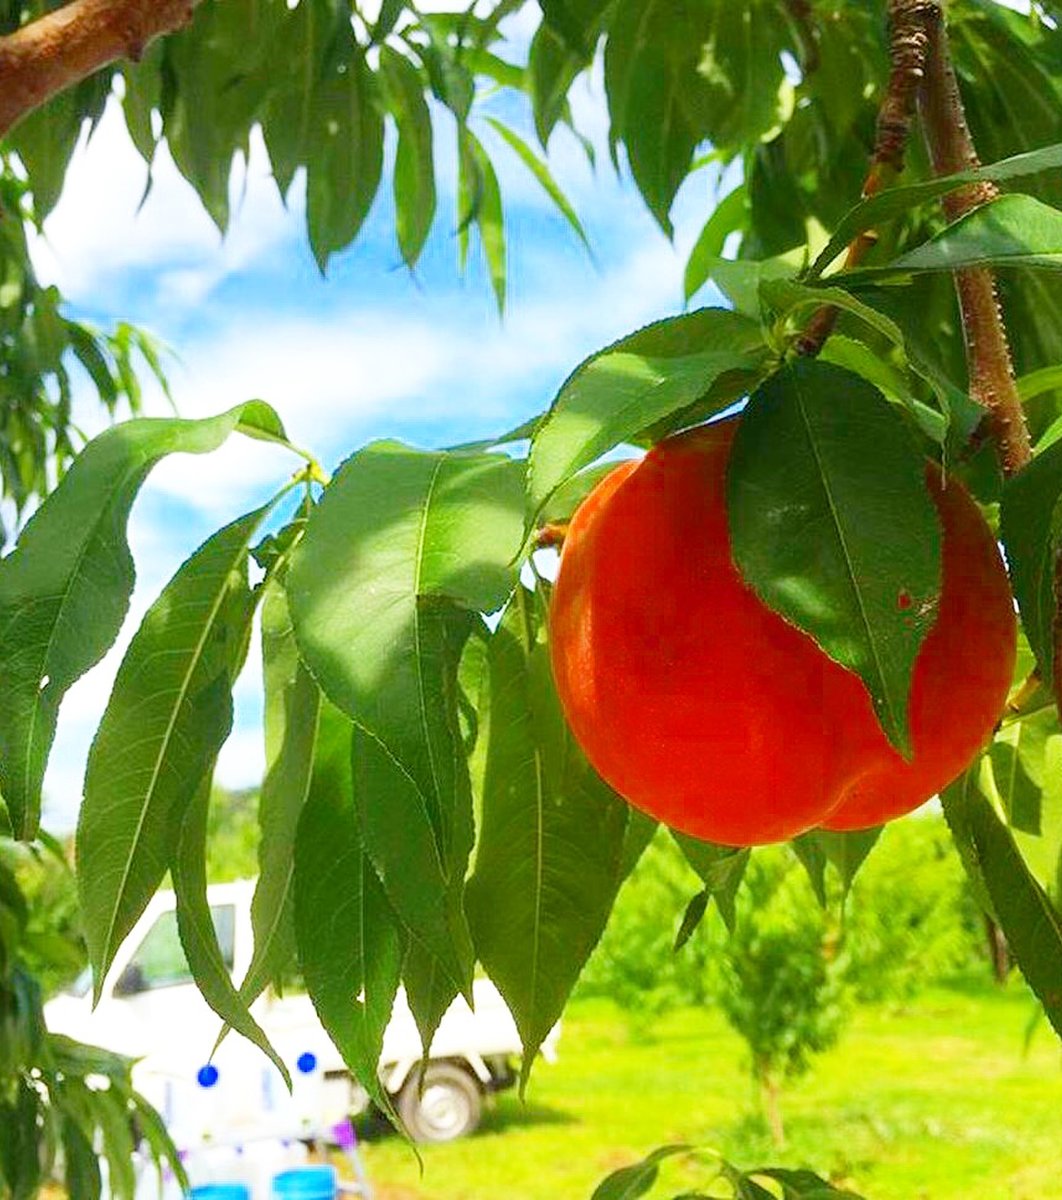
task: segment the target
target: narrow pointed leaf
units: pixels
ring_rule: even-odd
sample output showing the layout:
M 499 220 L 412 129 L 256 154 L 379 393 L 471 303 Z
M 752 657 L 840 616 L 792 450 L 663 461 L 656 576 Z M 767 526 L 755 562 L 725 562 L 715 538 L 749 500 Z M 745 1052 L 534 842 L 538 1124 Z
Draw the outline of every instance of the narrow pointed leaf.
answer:
M 290 1088 L 291 1082 L 287 1068 L 235 987 L 219 944 L 208 898 L 206 870 L 206 845 L 212 774 L 208 770 L 176 831 L 176 840 L 170 866 L 176 898 L 178 930 L 183 949 L 196 984 L 203 997 L 223 1022 L 259 1047 L 273 1062 Z
M 735 919 L 735 900 L 750 857 L 750 850 L 716 845 L 677 832 L 671 831 L 686 860 L 703 882 L 708 893 L 714 899 L 728 929 L 733 930 Z
M 387 95 L 389 107 L 398 129 L 398 142 L 394 170 L 394 188 L 396 231 L 399 247 L 406 265 L 412 268 L 418 260 L 431 228 L 436 210 L 436 197 L 432 124 L 420 76 L 411 61 L 386 45 L 380 52 L 380 73 Z
M 901 417 L 876 389 L 858 376 L 828 364 L 804 361 L 786 367 L 756 390 L 742 418 L 732 451 L 728 479 L 728 511 L 734 558 L 747 582 L 765 603 L 812 636 L 828 655 L 863 678 L 887 737 L 905 754 L 909 754 L 908 698 L 913 667 L 923 641 L 937 617 L 941 577 L 939 521 L 926 488 L 924 462 Z
M 360 841 L 354 804 L 351 770 L 352 724 L 343 714 L 325 701 L 322 707 L 308 799 L 302 811 L 295 848 L 294 905 L 301 964 L 308 990 L 320 1019 L 353 1074 L 377 1105 L 389 1113 L 392 1108 L 377 1075 L 384 1034 L 398 987 L 403 950 L 401 932 Z
M 988 753 L 995 787 L 1010 827 L 1035 836 L 1040 836 L 1044 787 L 1046 782 L 1046 763 L 1048 739 L 1059 734 L 1058 716 L 1053 708 L 1024 717 L 999 730 L 989 747 Z
M 590 244 L 583 226 L 570 202 L 556 182 L 546 164 L 516 132 L 508 126 L 494 118 L 488 117 L 487 122 L 510 147 L 531 173 L 588 251 Z
M 262 606 L 262 643 L 265 716 L 266 770 L 259 801 L 259 873 L 251 908 L 255 952 L 240 989 L 245 1003 L 250 1004 L 270 981 L 276 978 L 292 960 L 295 951 L 292 886 L 296 830 L 310 786 L 320 715 L 321 693 L 298 654 L 285 594 L 278 582 L 269 583 Z
M 1000 529 L 1023 626 L 1045 679 L 1051 679 L 1054 665 L 1053 624 L 1056 605 L 1054 589 L 1055 568 L 1062 532 L 1062 442 L 1056 442 L 1005 483 L 1000 516 Z
M 354 796 L 363 842 L 391 905 L 412 938 L 437 959 L 453 985 L 467 992 L 471 976 L 471 947 L 460 900 L 472 841 L 471 791 L 457 706 L 457 668 L 476 613 L 500 608 L 515 580 L 514 560 L 522 538 L 522 471 L 520 465 L 499 455 L 420 453 L 395 443 L 375 443 L 342 465 L 312 516 L 286 581 L 292 619 L 301 654 L 323 690 L 354 721 Z
M 584 361 L 566 381 L 534 436 L 529 467 L 529 505 L 532 518 L 566 480 L 609 450 L 671 414 L 682 410 L 702 398 L 725 371 L 755 369 L 766 356 L 759 324 L 727 309 L 708 308 L 650 325 Z
M 237 520 L 211 537 L 180 569 L 148 611 L 123 660 L 89 756 L 77 837 L 79 889 L 90 959 L 95 971 L 97 995 L 116 949 L 143 910 L 169 865 L 174 832 L 231 729 L 234 663 L 243 657 L 251 608 L 247 579 L 248 547 L 268 509 L 269 505 Z
M 474 874 L 469 883 L 467 906 L 478 958 L 499 988 L 515 1018 L 524 1047 L 522 1077 L 525 1083 L 538 1049 L 558 1018 L 581 970 L 603 930 L 621 881 L 627 805 L 592 770 L 574 743 L 561 714 L 553 687 L 543 629 L 532 611 L 533 599 L 519 587 L 491 641 L 489 654 L 491 708 L 484 780 L 483 818 Z
M 964 864 L 976 870 L 992 904 L 992 908 L 1024 977 L 1039 999 L 1052 1026 L 1062 1037 L 1062 917 L 1025 863 L 1011 834 L 988 801 L 977 790 L 967 789 L 960 795 L 956 793 L 951 799 L 952 807 L 960 806 L 958 818 L 969 839 L 970 848 L 964 856 Z M 948 817 L 954 828 L 954 817 Z
M 685 1143 L 659 1147 L 639 1162 L 615 1171 L 599 1184 L 593 1194 L 591 1200 L 637 1200 L 651 1189 L 657 1178 L 660 1164 L 666 1159 L 691 1152 L 691 1147 Z
M 0 785 L 16 835 L 30 838 L 37 829 L 42 782 L 62 698 L 71 685 L 102 658 L 115 640 L 126 612 L 134 581 L 134 569 L 125 533 L 130 508 L 147 474 L 161 458 L 173 452 L 204 453 L 216 449 L 234 429 L 247 432 L 270 429 L 283 438 L 283 427 L 269 406 L 255 401 L 206 420 L 140 419 L 107 430 L 87 446 L 26 527 L 14 552 L 0 562 Z
M 858 234 L 967 184 L 986 181 L 999 182 L 1062 167 L 1062 143 L 1016 155 L 982 167 L 882 191 L 857 205 L 845 215 L 810 270 L 811 278 L 821 274 Z

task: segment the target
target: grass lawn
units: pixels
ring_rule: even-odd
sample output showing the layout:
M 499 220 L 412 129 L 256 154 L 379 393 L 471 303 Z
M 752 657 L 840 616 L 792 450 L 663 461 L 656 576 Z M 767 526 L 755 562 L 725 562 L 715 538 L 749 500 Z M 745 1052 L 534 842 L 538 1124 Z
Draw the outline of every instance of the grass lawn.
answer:
M 395 1136 L 383 1136 L 364 1146 L 364 1159 L 380 1200 L 587 1200 L 602 1175 L 665 1142 L 711 1144 L 739 1165 L 805 1165 L 876 1200 L 1062 1200 L 1062 1052 L 1046 1023 L 1039 1029 L 1027 1058 L 1021 1048 L 1031 1001 L 1018 988 L 1009 994 L 935 990 L 904 1007 L 859 1008 L 836 1049 L 820 1059 L 810 1075 L 792 1085 L 783 1099 L 789 1143 L 782 1152 L 772 1148 L 756 1112 L 738 1039 L 716 1012 L 680 1011 L 660 1020 L 650 1037 L 632 1034 L 624 1017 L 605 1002 L 573 1004 L 565 1018 L 558 1064 L 538 1063 L 525 1105 L 512 1092 L 500 1096 L 477 1135 L 454 1144 L 423 1148 L 424 1172 Z M 681 1165 L 662 1178 L 676 1186 L 653 1194 L 669 1197 L 700 1178 Z

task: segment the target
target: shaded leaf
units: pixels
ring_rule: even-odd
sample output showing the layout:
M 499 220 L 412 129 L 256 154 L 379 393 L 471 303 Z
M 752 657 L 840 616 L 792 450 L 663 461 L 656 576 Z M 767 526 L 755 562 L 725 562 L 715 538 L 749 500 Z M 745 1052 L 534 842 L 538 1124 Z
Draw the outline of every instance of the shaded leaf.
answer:
M 244 516 L 212 536 L 178 571 L 146 614 L 125 655 L 89 755 L 77 836 L 79 892 L 97 998 L 115 951 L 142 912 L 170 864 L 173 841 L 186 811 L 232 727 L 232 684 L 246 646 L 252 603 L 247 581 L 248 546 L 271 505 Z
M 31 837 L 38 824 L 41 786 L 62 697 L 71 685 L 107 652 L 119 632 L 133 586 L 134 570 L 126 538 L 126 521 L 138 490 L 153 466 L 164 456 L 173 452 L 204 453 L 216 449 L 233 430 L 254 433 L 268 430 L 281 439 L 285 431 L 272 409 L 257 400 L 204 420 L 146 419 L 131 421 L 106 431 L 89 444 L 27 525 L 14 552 L 0 562 L 0 676 L 0 784 L 17 837 Z
M 692 1147 L 685 1144 L 676 1144 L 657 1148 L 638 1163 L 619 1169 L 611 1174 L 597 1186 L 590 1200 L 636 1200 L 647 1193 L 656 1181 L 660 1163 L 671 1157 L 688 1153 Z
M 475 866 L 467 892 L 467 907 L 476 953 L 513 1012 L 524 1047 L 522 1080 L 525 1084 L 538 1049 L 559 1017 L 584 964 L 601 935 L 618 890 L 627 822 L 627 804 L 595 774 L 577 747 L 565 723 L 553 685 L 543 625 L 534 610 L 535 599 L 520 586 L 488 646 L 490 711 L 483 789 L 483 815 Z
M 301 965 L 307 987 L 319 1018 L 352 1072 L 378 1106 L 390 1114 L 391 1104 L 379 1081 L 378 1069 L 384 1034 L 398 988 L 403 949 L 403 937 L 361 843 L 353 798 L 351 759 L 353 725 L 341 712 L 323 701 L 309 793 L 301 815 L 295 848 L 294 906 Z
M 394 188 L 396 233 L 400 250 L 407 266 L 412 268 L 419 258 L 431 228 L 436 210 L 436 194 L 433 155 L 433 135 L 430 114 L 424 96 L 420 75 L 411 61 L 386 45 L 380 52 L 380 72 L 389 107 L 398 129 L 398 142 L 394 170 Z
M 909 755 L 908 700 L 912 670 L 923 641 L 937 615 L 941 578 L 939 521 L 925 486 L 925 465 L 897 412 L 864 379 L 831 365 L 805 361 L 792 364 L 760 386 L 749 402 L 735 438 L 728 474 L 728 511 L 734 558 L 744 577 L 765 603 L 812 636 L 830 657 L 861 675 L 886 734 L 901 751 Z M 896 601 L 903 592 L 913 601 L 907 608 Z
M 750 857 L 750 850 L 717 845 L 671 830 L 672 835 L 679 846 L 686 860 L 705 885 L 706 889 L 715 900 L 727 928 L 732 931 L 735 923 L 735 898 Z

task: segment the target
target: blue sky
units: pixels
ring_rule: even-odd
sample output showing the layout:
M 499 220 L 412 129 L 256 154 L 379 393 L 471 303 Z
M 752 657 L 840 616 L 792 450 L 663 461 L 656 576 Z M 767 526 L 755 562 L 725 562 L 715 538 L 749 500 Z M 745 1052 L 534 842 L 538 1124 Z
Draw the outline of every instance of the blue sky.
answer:
M 332 467 L 372 437 L 396 437 L 427 447 L 498 433 L 547 406 L 562 381 L 583 357 L 620 335 L 681 309 L 684 258 L 710 208 L 718 179 L 711 168 L 694 175 L 678 198 L 674 245 L 661 234 L 628 180 L 615 175 L 602 144 L 606 123 L 600 79 L 580 83 L 573 99 L 578 121 L 602 148 L 595 172 L 570 134 L 558 132 L 551 146 L 551 166 L 586 225 L 595 256 L 592 262 L 523 165 L 482 127 L 501 177 L 509 242 L 509 304 L 503 320 L 498 318 L 482 262 L 474 249 L 466 276 L 458 272 L 453 197 L 453 142 L 446 118 L 437 120 L 436 158 L 441 172 L 439 215 L 415 278 L 402 267 L 394 238 L 390 196 L 381 194 L 356 245 L 332 261 L 327 280 L 318 274 L 304 235 L 300 178 L 282 206 L 261 147 L 254 145 L 248 166 L 233 173 L 233 224 L 223 240 L 164 153 L 156 164 L 151 195 L 138 213 L 146 169 L 127 141 L 119 114 L 112 110 L 70 168 L 66 190 L 34 252 L 42 281 L 58 283 L 79 314 L 101 322 L 132 319 L 158 334 L 178 355 L 170 370 L 173 394 L 182 416 L 207 415 L 254 396 L 274 404 L 294 438 Z M 155 470 L 135 507 L 130 532 L 139 575 L 132 610 L 118 648 L 68 694 L 46 783 L 46 822 L 58 832 L 73 826 L 88 746 L 111 685 L 121 651 L 153 596 L 188 553 L 214 529 L 266 498 L 297 464 L 282 451 L 243 439 L 234 439 L 210 459 L 176 456 Z M 253 652 L 237 690 L 237 723 L 219 764 L 219 780 L 230 787 L 258 783 L 262 768 L 258 662 Z M 82 407 L 84 424 L 99 428 L 96 411 Z M 148 396 L 149 411 L 166 411 L 161 395 Z

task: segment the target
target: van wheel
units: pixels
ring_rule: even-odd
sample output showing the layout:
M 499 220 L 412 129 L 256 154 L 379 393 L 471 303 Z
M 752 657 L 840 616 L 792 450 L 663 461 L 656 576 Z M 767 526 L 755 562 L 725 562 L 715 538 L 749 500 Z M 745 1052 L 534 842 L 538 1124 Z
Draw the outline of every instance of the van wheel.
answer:
M 428 1143 L 448 1142 L 472 1132 L 479 1124 L 482 1111 L 482 1094 L 479 1084 L 464 1069 L 447 1063 L 431 1063 L 423 1072 L 416 1070 L 410 1074 L 398 1097 L 398 1112 L 410 1136 L 417 1142 Z

